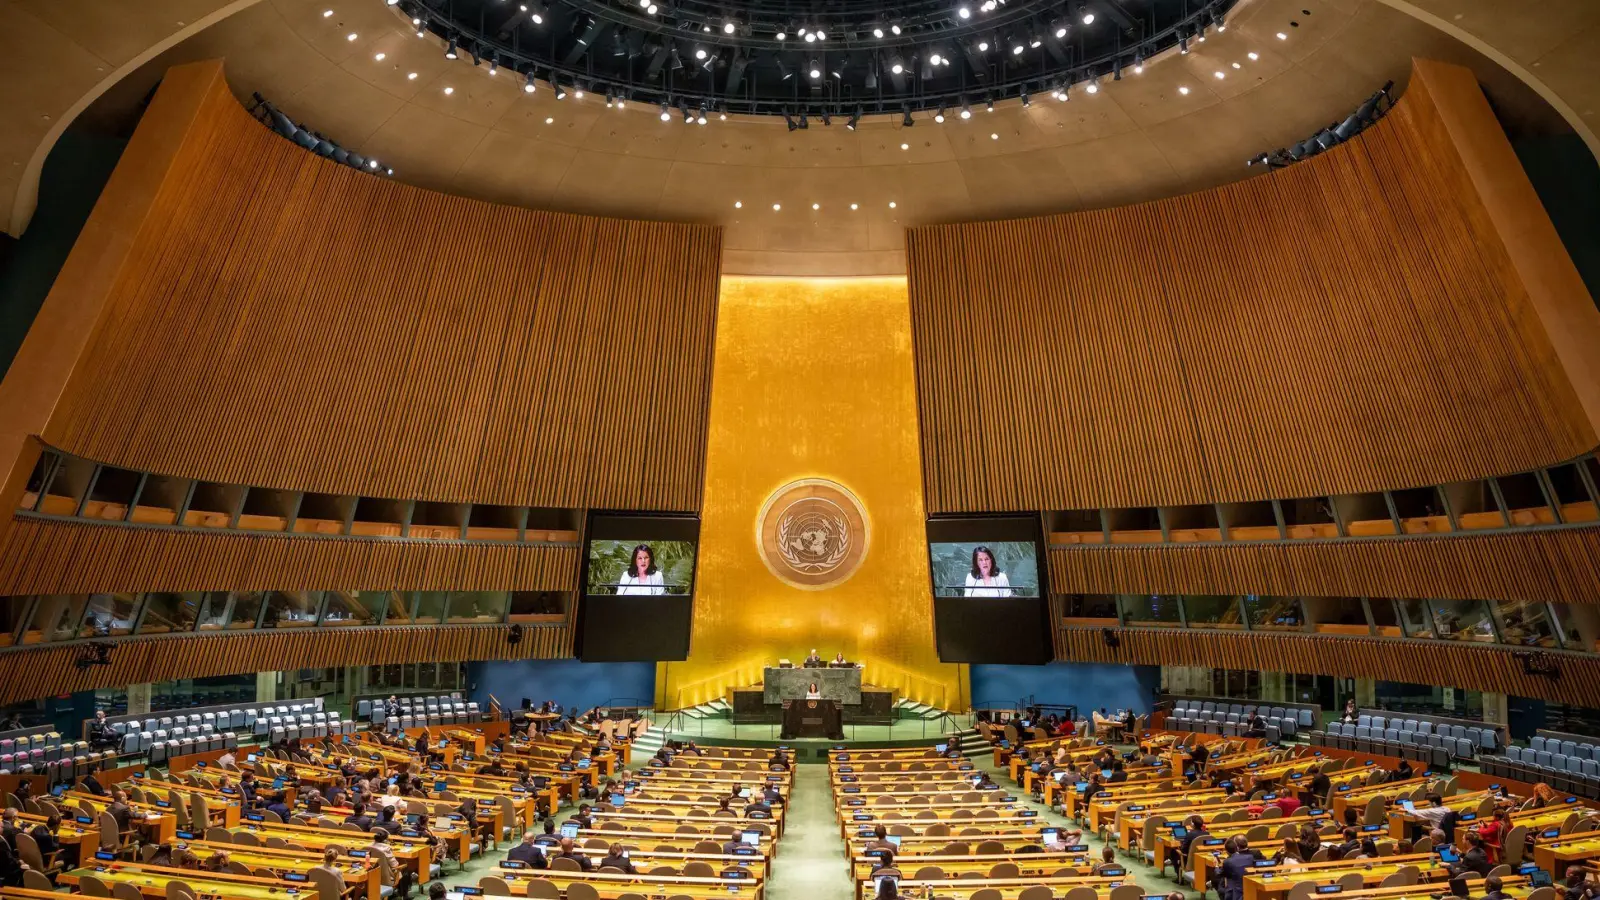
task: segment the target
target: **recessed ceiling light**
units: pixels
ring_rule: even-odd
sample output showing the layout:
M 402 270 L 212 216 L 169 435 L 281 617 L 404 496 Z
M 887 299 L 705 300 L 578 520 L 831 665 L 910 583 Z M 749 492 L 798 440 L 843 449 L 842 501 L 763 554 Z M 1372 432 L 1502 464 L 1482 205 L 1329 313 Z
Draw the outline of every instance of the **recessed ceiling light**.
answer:
M 895 201 L 890 201 L 888 205 L 890 209 L 896 208 L 897 205 Z
M 410 72 L 407 76 L 408 80 L 415 80 L 418 76 L 418 72 Z
M 858 203 L 850 203 L 850 208 L 853 212 L 858 209 Z
M 742 201 L 736 201 L 734 205 L 736 209 L 742 208 Z
M 1259 54 L 1254 51 L 1250 51 L 1247 55 L 1251 61 L 1255 61 L 1259 59 Z
M 1187 95 L 1189 92 L 1189 88 L 1186 86 L 1181 86 L 1178 88 L 1180 95 Z
M 904 151 L 909 149 L 909 143 L 902 143 L 899 148 Z
M 324 11 L 323 16 L 325 18 L 330 17 L 334 15 L 334 11 L 332 9 L 328 9 Z
M 820 209 L 820 204 L 815 202 L 812 204 L 812 208 L 814 211 Z
M 1219 70 L 1214 73 L 1214 77 L 1219 80 L 1225 79 L 1225 74 L 1223 71 Z
M 1242 68 L 1241 64 L 1237 62 L 1232 62 L 1232 68 L 1237 70 Z
M 347 34 L 347 41 L 353 42 L 358 39 L 358 34 L 354 32 Z
M 998 140 L 998 134 L 992 132 L 990 136 L 992 140 Z
M 553 117 L 547 117 L 545 120 L 545 124 L 553 124 L 554 120 Z
M 1278 32 L 1276 35 L 1279 40 L 1287 40 L 1287 34 L 1283 32 Z
M 781 204 L 777 203 L 772 204 L 772 208 L 775 212 L 781 210 Z
M 448 86 L 443 89 L 443 92 L 447 95 L 453 94 L 453 87 Z
M 374 57 L 376 61 L 382 61 L 386 58 L 386 54 L 382 52 L 378 52 Z

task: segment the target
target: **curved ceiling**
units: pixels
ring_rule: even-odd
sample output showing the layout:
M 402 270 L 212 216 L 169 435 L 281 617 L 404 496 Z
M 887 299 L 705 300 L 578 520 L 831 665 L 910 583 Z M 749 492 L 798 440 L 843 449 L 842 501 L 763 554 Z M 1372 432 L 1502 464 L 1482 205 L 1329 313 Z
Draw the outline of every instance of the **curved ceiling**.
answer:
M 702 126 L 660 121 L 656 108 L 607 109 L 602 98 L 556 100 L 549 89 L 531 95 L 465 59 L 449 62 L 437 37 L 417 39 L 408 21 L 378 0 L 261 0 L 186 38 L 111 87 L 89 112 L 106 117 L 137 108 L 168 65 L 222 56 L 237 95 L 260 91 L 291 116 L 346 146 L 385 161 L 403 181 L 458 194 L 537 208 L 726 225 L 725 271 L 749 274 L 849 275 L 903 272 L 903 227 L 1115 206 L 1209 187 L 1248 176 L 1245 158 L 1298 140 L 1346 114 L 1386 79 L 1403 83 L 1414 54 L 1472 66 L 1501 110 L 1553 129 L 1560 123 L 1532 91 L 1474 50 L 1425 21 L 1374 0 L 1246 0 L 1229 17 L 1227 32 L 1150 62 L 1145 71 L 1062 103 L 1036 95 L 1026 110 L 1015 101 L 939 125 L 922 116 L 909 130 L 894 116 L 869 117 L 852 133 L 839 122 L 790 133 L 781 120 L 736 116 Z M 35 0 L 13 5 L 47 10 L 60 27 L 91 20 L 106 0 L 64 4 Z M 19 84 L 45 80 L 50 69 L 34 49 Z M 233 8 L 216 0 L 151 0 L 150 6 Z M 17 160 L 30 142 L 45 146 L 46 136 L 17 133 Z

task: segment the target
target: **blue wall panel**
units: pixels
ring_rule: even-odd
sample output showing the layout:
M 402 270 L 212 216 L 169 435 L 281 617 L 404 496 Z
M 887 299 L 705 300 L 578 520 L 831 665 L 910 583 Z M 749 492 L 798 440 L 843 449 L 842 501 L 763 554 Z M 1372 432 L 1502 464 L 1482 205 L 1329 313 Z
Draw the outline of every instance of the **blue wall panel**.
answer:
M 1160 667 L 1067 662 L 1055 662 L 1040 666 L 973 664 L 970 672 L 971 694 L 975 706 L 993 704 L 1009 707 L 1019 699 L 1031 696 L 1037 704 L 1075 704 L 1085 717 L 1093 709 L 1105 708 L 1111 711 L 1129 708 L 1146 714 L 1152 709 L 1154 694 L 1160 683 Z
M 536 704 L 551 698 L 569 709 L 585 710 L 610 702 L 649 705 L 654 695 L 656 664 L 652 662 L 586 663 L 573 660 L 518 660 L 477 662 L 469 665 L 469 680 L 473 685 L 472 698 L 487 707 L 488 695 L 493 694 L 507 708 L 516 708 L 523 697 L 532 698 Z

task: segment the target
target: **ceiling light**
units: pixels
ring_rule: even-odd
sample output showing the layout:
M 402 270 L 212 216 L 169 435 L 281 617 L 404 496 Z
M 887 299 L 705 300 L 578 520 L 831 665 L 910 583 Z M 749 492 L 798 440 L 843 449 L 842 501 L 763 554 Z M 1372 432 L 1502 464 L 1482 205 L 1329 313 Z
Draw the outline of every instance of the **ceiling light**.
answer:
M 1287 40 L 1288 35 L 1283 32 L 1278 32 L 1276 35 L 1277 39 L 1282 40 Z
M 491 76 L 496 76 L 498 71 L 498 60 L 491 60 L 487 72 Z
M 1252 51 L 1246 54 L 1251 61 L 1255 61 L 1259 59 L 1259 53 Z
M 904 142 L 900 145 L 900 149 L 903 151 L 909 150 L 909 144 Z
M 978 52 L 987 52 L 990 46 L 989 42 L 985 39 L 981 39 L 977 45 Z
M 1225 79 L 1225 73 L 1220 70 L 1214 72 L 1214 77 L 1219 80 Z
M 544 17 L 547 10 L 543 3 L 535 2 L 526 8 L 530 21 L 536 24 L 544 24 Z
M 815 33 L 818 40 L 826 40 L 827 37 L 826 32 L 819 29 Z
M 742 208 L 742 201 L 736 201 L 734 205 L 736 209 Z
M 909 104 L 902 105 L 902 127 L 909 128 L 914 126 L 915 122 L 911 112 L 911 108 Z M 904 144 L 902 149 L 905 149 Z
M 418 76 L 418 72 L 410 72 L 407 76 L 408 80 L 415 80 Z
M 995 105 L 993 99 L 987 99 L 985 105 L 986 111 L 992 113 L 995 109 Z
M 929 60 L 930 64 L 934 66 L 938 66 L 942 63 L 942 58 L 939 52 L 936 50 L 930 53 Z
M 992 140 L 998 140 L 998 134 L 992 132 L 990 136 Z
M 1090 10 L 1084 7 L 1081 12 L 1081 22 L 1085 25 L 1091 25 L 1095 20 L 1095 14 Z
M 1188 46 L 1188 37 L 1180 37 L 1180 55 L 1187 55 L 1189 51 Z
M 1233 69 L 1237 70 L 1242 68 L 1241 64 L 1237 62 L 1233 62 L 1231 65 Z
M 890 201 L 888 205 L 891 209 L 895 209 L 897 205 L 895 201 Z
M 902 32 L 901 26 L 898 24 L 892 24 L 891 29 L 892 33 L 897 36 L 901 34 Z
M 656 3 L 652 2 L 647 6 L 647 13 L 650 15 L 654 15 L 658 13 L 659 7 Z
M 1035 33 L 1031 34 L 1029 40 L 1029 46 L 1035 49 L 1039 48 L 1043 43 L 1042 39 L 1036 31 Z
M 958 17 L 964 20 L 971 17 L 971 9 L 965 5 L 963 5 L 958 8 L 957 13 Z
M 1020 55 L 1024 52 L 1025 48 L 1020 42 L 1013 44 L 1012 51 L 1013 55 Z
M 971 119 L 971 113 L 970 106 L 964 102 L 959 116 L 964 120 Z
M 577 83 L 574 92 L 575 99 L 583 99 L 585 92 L 582 83 Z
M 815 211 L 820 209 L 820 204 L 815 202 L 810 207 Z
M 1142 74 L 1144 70 L 1144 59 L 1141 52 L 1136 54 L 1134 60 L 1134 70 L 1135 74 Z
M 447 95 L 452 95 L 454 90 L 453 87 L 448 86 L 443 89 L 443 93 Z
M 846 126 L 848 130 L 855 131 L 859 124 L 862 114 L 860 106 L 857 106 L 850 116 Z
M 884 31 L 881 26 L 875 26 L 872 31 L 874 38 L 881 39 L 884 35 Z
M 347 35 L 347 41 L 354 41 L 358 39 L 358 34 L 354 32 Z
M 444 56 L 448 59 L 453 60 L 458 59 L 457 42 L 453 38 L 448 41 L 447 49 Z
M 730 35 L 735 34 L 737 25 L 731 20 L 724 23 L 723 28 L 723 33 Z
M 817 59 L 812 59 L 809 64 L 808 73 L 810 78 L 817 79 L 821 77 L 821 68 L 820 63 Z
M 666 101 L 660 102 L 660 112 L 659 117 L 661 121 L 665 122 L 670 121 L 669 105 Z
M 785 31 L 780 29 L 780 30 L 776 32 L 775 36 L 777 40 L 782 41 L 786 40 L 787 34 Z
M 772 206 L 773 211 L 781 211 L 781 204 L 775 202 Z
M 526 75 L 525 82 L 523 86 L 523 91 L 530 94 L 536 92 L 536 81 L 534 73 L 530 70 Z
M 818 38 L 816 32 L 806 32 L 803 37 L 807 43 L 814 43 Z
M 1085 89 L 1086 93 L 1093 94 L 1099 93 L 1098 83 L 1091 79 L 1086 85 Z
M 376 53 L 374 59 L 377 61 L 382 61 L 386 58 L 386 54 L 382 52 Z
M 697 60 L 704 60 L 708 56 L 707 51 L 703 48 L 697 48 L 695 52 L 695 56 Z
M 328 9 L 322 14 L 324 18 L 330 17 L 334 15 L 334 11 L 332 9 Z
M 1186 86 L 1181 86 L 1178 88 L 1180 95 L 1187 95 L 1189 92 L 1189 88 Z
M 858 209 L 858 203 L 850 203 L 850 208 L 853 212 Z
M 934 117 L 934 121 L 937 123 L 943 123 L 945 120 L 944 106 L 940 106 Z
M 566 89 L 557 82 L 554 86 L 555 88 L 555 97 L 558 101 L 566 99 L 567 94 Z
M 545 124 L 550 125 L 548 124 L 553 124 L 554 120 L 553 117 L 547 117 L 545 120 Z
M 902 60 L 898 57 L 892 57 L 890 65 L 890 71 L 894 74 L 898 75 L 904 73 L 904 65 Z

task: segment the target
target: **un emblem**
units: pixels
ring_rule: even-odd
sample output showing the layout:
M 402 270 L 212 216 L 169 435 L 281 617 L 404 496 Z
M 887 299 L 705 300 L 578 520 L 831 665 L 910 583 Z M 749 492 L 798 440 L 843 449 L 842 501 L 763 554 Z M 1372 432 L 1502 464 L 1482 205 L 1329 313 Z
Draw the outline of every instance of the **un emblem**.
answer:
M 757 546 L 764 562 L 771 572 L 782 581 L 802 589 L 819 590 L 841 583 L 852 576 L 864 558 L 868 549 L 869 533 L 865 512 L 857 498 L 841 485 L 825 479 L 805 479 L 782 486 L 768 498 L 757 517 Z

